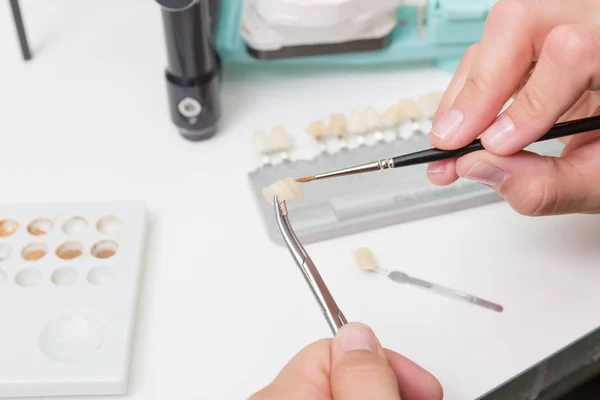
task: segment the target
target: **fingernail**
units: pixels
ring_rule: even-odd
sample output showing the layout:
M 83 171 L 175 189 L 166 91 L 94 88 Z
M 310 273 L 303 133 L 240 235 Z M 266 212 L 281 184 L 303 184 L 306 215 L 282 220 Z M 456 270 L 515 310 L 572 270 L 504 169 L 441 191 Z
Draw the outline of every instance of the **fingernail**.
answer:
M 503 145 L 507 138 L 515 132 L 515 126 L 513 122 L 509 116 L 505 114 L 501 114 L 489 128 L 484 131 L 481 138 L 485 145 L 493 150 L 496 150 Z
M 370 328 L 362 324 L 356 323 L 350 323 L 343 326 L 338 332 L 335 339 L 339 344 L 342 350 L 346 352 L 362 350 L 374 353 L 377 353 L 377 340 L 374 334 Z
M 451 139 L 456 133 L 462 124 L 464 119 L 464 115 L 462 111 L 458 109 L 450 109 L 447 113 L 440 118 L 432 128 L 431 133 L 445 141 L 450 141 Z
M 446 163 L 444 162 L 436 162 L 428 164 L 427 173 L 431 173 L 435 174 L 440 173 L 444 173 L 446 170 Z
M 496 166 L 483 161 L 478 161 L 480 162 L 475 163 L 463 178 L 468 179 L 490 186 L 495 189 L 501 185 L 504 181 L 506 177 L 506 173 L 501 169 Z

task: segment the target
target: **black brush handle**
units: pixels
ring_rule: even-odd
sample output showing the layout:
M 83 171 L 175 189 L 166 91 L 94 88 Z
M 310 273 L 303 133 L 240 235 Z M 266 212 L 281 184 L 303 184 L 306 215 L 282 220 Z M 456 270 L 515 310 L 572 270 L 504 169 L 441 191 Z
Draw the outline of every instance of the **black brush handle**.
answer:
M 481 143 L 480 139 L 477 139 L 466 146 L 455 150 L 442 150 L 434 148 L 400 156 L 393 157 L 394 168 L 421 164 L 450 159 L 457 158 L 472 152 L 485 149 Z M 600 129 L 600 116 L 596 116 L 587 118 L 560 123 L 555 125 L 544 135 L 535 142 L 540 142 L 581 133 Z

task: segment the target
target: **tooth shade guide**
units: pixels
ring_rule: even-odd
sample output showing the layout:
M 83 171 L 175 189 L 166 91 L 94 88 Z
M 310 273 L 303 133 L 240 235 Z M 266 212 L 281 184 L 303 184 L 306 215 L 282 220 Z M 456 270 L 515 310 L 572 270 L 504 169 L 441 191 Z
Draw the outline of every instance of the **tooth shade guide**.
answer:
M 327 130 L 327 128 L 324 122 L 322 121 L 315 121 L 311 123 L 305 129 L 308 135 L 319 141 L 325 138 Z
M 365 270 L 372 271 L 378 269 L 372 252 L 367 248 L 360 248 L 354 251 L 353 257 L 356 263 L 359 267 Z

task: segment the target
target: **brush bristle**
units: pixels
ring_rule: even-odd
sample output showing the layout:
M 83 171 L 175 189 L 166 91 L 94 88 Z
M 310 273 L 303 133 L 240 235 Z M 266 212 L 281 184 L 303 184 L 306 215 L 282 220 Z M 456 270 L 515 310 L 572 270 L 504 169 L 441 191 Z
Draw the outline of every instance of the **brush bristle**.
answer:
M 373 255 L 371 251 L 367 248 L 359 248 L 354 253 L 354 258 L 356 262 L 359 267 L 365 270 L 372 270 L 376 269 L 376 263 Z
M 314 180 L 315 180 L 315 176 L 306 176 L 308 177 L 303 177 L 295 179 L 297 181 L 295 182 L 303 183 L 310 182 Z

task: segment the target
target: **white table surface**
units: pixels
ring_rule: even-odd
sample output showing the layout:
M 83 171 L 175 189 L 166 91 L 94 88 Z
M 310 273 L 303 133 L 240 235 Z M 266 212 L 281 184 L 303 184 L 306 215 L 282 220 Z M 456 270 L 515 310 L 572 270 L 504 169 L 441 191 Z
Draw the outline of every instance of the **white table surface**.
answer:
M 285 249 L 269 242 L 249 190 L 246 173 L 257 164 L 250 145 L 251 131 L 281 123 L 292 130 L 301 148 L 313 150 L 299 129 L 314 118 L 368 104 L 384 107 L 406 96 L 414 96 L 445 87 L 450 75 L 433 69 L 361 71 L 315 71 L 303 74 L 281 71 L 253 71 L 226 74 L 223 92 L 224 116 L 219 135 L 207 142 L 193 143 L 181 139 L 168 118 L 163 71 L 165 56 L 160 10 L 153 1 L 97 1 L 55 0 L 44 2 L 28 0 L 22 6 L 35 60 L 27 65 L 21 61 L 7 2 L 0 4 L 0 167 L 2 202 L 113 200 L 147 200 L 152 216 L 132 360 L 129 399 L 243 399 L 269 382 L 291 356 L 311 341 L 331 335 L 302 277 Z M 473 400 L 596 328 L 600 304 L 599 223 L 598 216 L 567 216 L 535 219 L 520 216 L 503 203 L 488 206 L 306 246 L 348 319 L 371 324 L 383 344 L 413 359 L 440 378 L 448 400 Z M 468 291 L 505 305 L 505 312 L 499 314 L 387 281 L 384 277 L 364 273 L 355 267 L 350 253 L 359 246 L 369 246 L 385 268 L 398 268 L 425 279 Z

